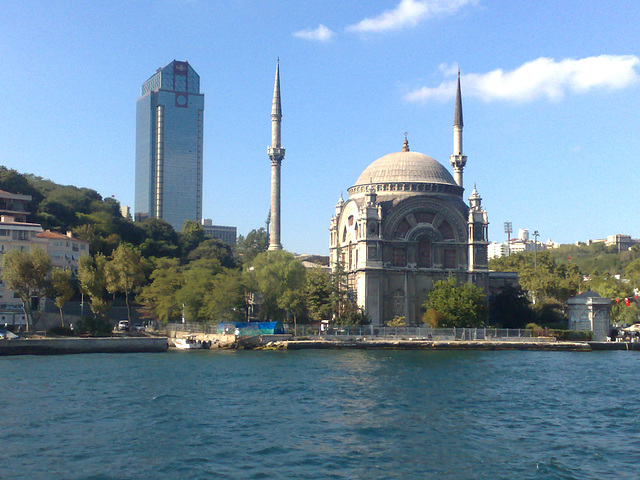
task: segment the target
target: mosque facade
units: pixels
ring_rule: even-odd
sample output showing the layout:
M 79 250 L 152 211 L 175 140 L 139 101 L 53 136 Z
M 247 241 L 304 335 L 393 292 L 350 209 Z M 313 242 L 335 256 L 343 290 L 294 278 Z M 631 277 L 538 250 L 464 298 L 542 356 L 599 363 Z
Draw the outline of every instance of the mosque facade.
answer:
M 330 225 L 330 258 L 332 269 L 342 267 L 346 275 L 350 292 L 371 319 L 373 326 L 384 325 L 395 317 L 404 317 L 407 325 L 421 324 L 423 315 L 422 306 L 437 281 L 453 277 L 458 282 L 471 282 L 486 291 L 490 285 L 487 254 L 488 242 L 488 219 L 475 185 L 467 205 L 464 200 L 463 173 L 467 158 L 463 153 L 462 144 L 463 122 L 459 74 L 454 119 L 453 153 L 450 157 L 453 175 L 440 163 L 427 155 L 411 151 L 406 136 L 402 151 L 388 154 L 371 163 L 348 190 L 348 200 L 340 198 Z

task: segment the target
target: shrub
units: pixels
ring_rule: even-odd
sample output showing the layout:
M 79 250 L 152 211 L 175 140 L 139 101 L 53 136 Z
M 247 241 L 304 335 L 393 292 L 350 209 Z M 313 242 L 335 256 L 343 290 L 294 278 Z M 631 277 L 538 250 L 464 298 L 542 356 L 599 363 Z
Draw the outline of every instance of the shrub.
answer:
M 422 319 L 425 325 L 430 326 L 434 328 L 438 328 L 444 317 L 441 313 L 434 309 L 430 308 L 424 314 Z
M 111 333 L 112 325 L 106 317 L 102 316 L 83 316 L 77 323 L 76 327 L 78 334 L 85 334 L 91 336 L 107 336 Z
M 387 323 L 387 326 L 392 327 L 404 326 L 406 325 L 405 318 L 404 316 L 397 316 Z
M 525 328 L 531 330 L 532 332 L 532 336 L 538 336 L 542 333 L 543 329 L 542 327 L 534 323 L 528 323 Z
M 66 336 L 70 337 L 75 336 L 75 331 L 68 327 L 57 326 L 53 326 L 55 327 L 50 328 L 47 333 L 52 335 L 65 336 Z
M 550 335 L 556 336 L 557 340 L 570 341 L 591 341 L 593 338 L 593 332 L 589 331 L 557 330 L 550 331 Z

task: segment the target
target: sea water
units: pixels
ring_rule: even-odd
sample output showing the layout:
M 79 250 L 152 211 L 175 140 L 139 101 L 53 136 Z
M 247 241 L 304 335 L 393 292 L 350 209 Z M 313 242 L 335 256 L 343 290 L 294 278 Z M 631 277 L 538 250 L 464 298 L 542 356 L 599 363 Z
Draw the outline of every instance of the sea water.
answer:
M 640 479 L 640 431 L 638 416 L 640 409 L 640 352 L 571 352 L 465 351 L 208 351 L 153 353 L 2 357 L 0 363 L 0 479 L 63 479 L 421 479 Z

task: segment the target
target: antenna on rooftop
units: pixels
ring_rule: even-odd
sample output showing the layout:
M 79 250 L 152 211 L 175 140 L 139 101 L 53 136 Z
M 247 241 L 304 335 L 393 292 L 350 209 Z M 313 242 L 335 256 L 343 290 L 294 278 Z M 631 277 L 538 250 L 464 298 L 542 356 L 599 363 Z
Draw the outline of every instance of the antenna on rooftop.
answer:
M 508 221 L 504 223 L 504 231 L 507 235 L 507 256 L 510 256 L 510 236 L 513 231 L 512 228 L 512 222 Z

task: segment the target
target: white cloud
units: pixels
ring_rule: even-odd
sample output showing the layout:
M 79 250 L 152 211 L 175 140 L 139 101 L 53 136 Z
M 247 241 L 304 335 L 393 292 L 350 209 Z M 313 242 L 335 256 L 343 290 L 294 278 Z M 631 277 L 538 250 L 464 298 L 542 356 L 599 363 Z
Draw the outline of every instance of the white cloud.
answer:
M 293 36 L 304 39 L 308 40 L 325 42 L 330 40 L 334 36 L 334 32 L 324 25 L 320 24 L 316 29 L 311 29 L 298 31 L 293 33 Z
M 549 58 L 542 57 L 526 63 L 512 71 L 496 70 L 483 74 L 467 74 L 463 76 L 464 97 L 474 96 L 489 102 L 499 100 L 505 101 L 526 102 L 543 97 L 553 100 L 560 100 L 567 92 L 582 93 L 596 89 L 606 89 L 613 90 L 620 89 L 640 80 L 640 76 L 637 69 L 640 64 L 640 57 L 632 55 L 617 56 L 613 55 L 602 55 L 580 59 L 566 59 L 559 61 Z M 442 83 L 436 87 L 422 87 L 406 94 L 404 99 L 409 102 L 423 102 L 427 100 L 447 100 L 455 95 L 456 80 L 452 79 Z M 441 71 L 447 75 L 454 69 L 441 66 Z
M 394 8 L 386 11 L 374 17 L 364 19 L 358 23 L 347 27 L 345 31 L 352 32 L 381 32 L 400 29 L 406 26 L 410 27 L 414 26 L 420 22 L 439 14 L 451 15 L 457 12 L 461 8 L 467 5 L 477 3 L 479 0 L 401 0 L 399 4 Z

